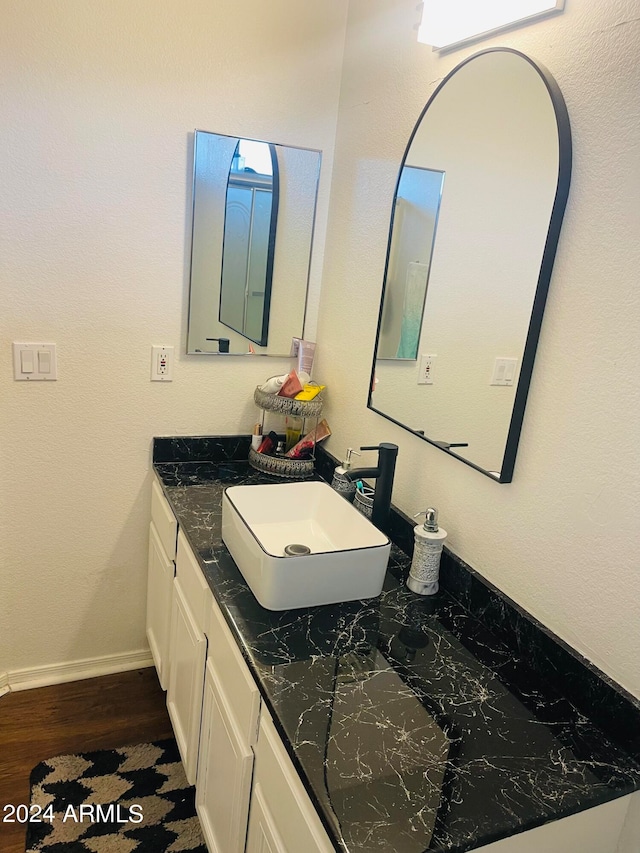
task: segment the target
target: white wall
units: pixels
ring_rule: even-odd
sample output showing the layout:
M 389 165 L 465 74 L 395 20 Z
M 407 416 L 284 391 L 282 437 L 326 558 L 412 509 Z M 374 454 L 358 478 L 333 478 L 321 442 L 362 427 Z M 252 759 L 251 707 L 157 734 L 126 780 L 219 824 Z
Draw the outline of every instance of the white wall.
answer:
M 279 0 L 238 4 L 227 0 L 108 0 L 0 0 L 0 286 L 2 290 L 0 373 L 1 498 L 0 673 L 145 649 L 144 610 L 151 439 L 155 435 L 249 432 L 256 416 L 251 393 L 257 382 L 287 367 L 290 362 L 238 359 L 233 361 L 185 356 L 192 135 L 194 128 L 325 150 L 317 230 L 321 246 L 325 230 L 346 13 L 344 0 L 323 0 L 322 5 Z M 57 342 L 59 379 L 51 384 L 12 381 L 11 340 Z M 175 345 L 177 360 L 172 384 L 149 382 L 151 344 Z M 313 276 L 320 278 L 322 253 L 316 253 Z
M 230 371 L 224 360 L 179 356 L 172 384 L 149 383 L 150 345 L 156 343 L 184 348 L 187 304 L 190 134 L 194 127 L 324 149 L 318 237 L 322 246 L 338 99 L 345 8 L 343 0 L 314 4 L 283 0 L 239 6 L 229 1 L 85 0 L 0 0 L 0 285 L 2 289 L 0 372 L 1 501 L 0 672 L 142 649 L 151 436 L 248 431 L 254 420 L 251 387 L 281 364 L 239 360 Z M 517 47 L 548 66 L 565 93 L 574 135 L 574 176 L 533 378 L 513 484 L 497 484 L 365 409 L 393 191 L 400 161 L 412 126 L 438 81 L 475 47 L 439 56 L 415 42 L 416 0 L 351 0 L 324 271 L 315 256 L 314 277 L 323 276 L 317 376 L 329 385 L 330 450 L 341 457 L 346 446 L 391 439 L 400 445 L 394 501 L 409 514 L 436 504 L 457 553 L 632 692 L 640 697 L 640 457 L 638 449 L 640 351 L 638 103 L 640 30 L 634 0 L 571 0 L 563 15 L 482 43 Z M 11 340 L 56 341 L 59 349 L 59 380 L 46 385 L 12 382 Z
M 640 459 L 638 438 L 640 422 L 640 208 L 639 111 L 638 107 L 640 27 L 636 0 L 570 0 L 564 14 L 442 56 L 416 43 L 413 27 L 418 17 L 413 0 L 352 0 L 350 6 L 324 274 L 323 309 L 319 331 L 318 374 L 329 387 L 327 414 L 333 432 L 328 448 L 341 458 L 346 447 L 392 440 L 400 445 L 394 501 L 408 514 L 436 505 L 455 552 L 635 695 L 640 696 Z M 573 129 L 574 167 L 572 186 L 549 295 L 513 483 L 501 486 L 365 409 L 393 190 L 405 144 L 422 107 L 437 84 L 461 59 L 490 44 L 517 48 L 547 66 L 564 92 Z

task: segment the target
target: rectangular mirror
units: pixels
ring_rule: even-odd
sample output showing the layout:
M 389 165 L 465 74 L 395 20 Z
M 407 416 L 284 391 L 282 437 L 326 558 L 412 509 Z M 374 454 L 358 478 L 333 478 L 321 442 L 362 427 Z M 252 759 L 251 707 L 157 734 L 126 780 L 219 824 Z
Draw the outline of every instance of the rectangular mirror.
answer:
M 194 148 L 192 241 L 187 354 L 249 354 L 289 356 L 292 337 L 304 337 L 309 278 L 321 157 L 320 151 L 245 139 L 196 130 Z

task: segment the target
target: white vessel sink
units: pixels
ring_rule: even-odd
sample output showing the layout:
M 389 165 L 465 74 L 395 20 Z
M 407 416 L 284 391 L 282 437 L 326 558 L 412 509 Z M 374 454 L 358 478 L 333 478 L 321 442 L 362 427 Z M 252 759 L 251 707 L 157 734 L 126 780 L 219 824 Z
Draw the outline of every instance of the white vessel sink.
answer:
M 224 492 L 222 509 L 222 538 L 253 593 L 262 606 L 270 610 L 281 610 L 349 601 L 377 596 L 381 593 L 390 551 L 390 541 L 371 522 L 326 483 L 313 481 L 278 484 L 229 486 Z M 296 548 L 289 548 L 291 556 L 284 551 L 289 546 L 302 546 L 310 552 L 296 556 Z

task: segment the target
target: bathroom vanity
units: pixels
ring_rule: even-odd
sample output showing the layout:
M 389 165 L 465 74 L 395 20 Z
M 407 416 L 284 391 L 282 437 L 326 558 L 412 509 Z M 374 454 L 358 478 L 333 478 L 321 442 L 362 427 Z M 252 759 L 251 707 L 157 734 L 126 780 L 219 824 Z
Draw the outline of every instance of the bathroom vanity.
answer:
M 274 482 L 247 465 L 248 437 L 218 439 L 155 439 L 149 555 L 148 636 L 188 779 L 196 788 L 196 803 L 207 844 L 212 853 L 327 851 L 412 853 L 481 850 L 491 853 L 615 853 L 628 807 L 640 788 L 638 748 L 626 734 L 640 718 L 638 704 L 618 693 L 609 731 L 593 720 L 528 664 L 537 654 L 517 655 L 501 630 L 494 632 L 445 588 L 432 599 L 414 595 L 404 586 L 411 558 L 394 543 L 382 594 L 375 599 L 280 612 L 265 610 L 254 597 L 220 538 L 223 489 L 228 485 Z M 578 658 L 567 681 L 590 680 Z

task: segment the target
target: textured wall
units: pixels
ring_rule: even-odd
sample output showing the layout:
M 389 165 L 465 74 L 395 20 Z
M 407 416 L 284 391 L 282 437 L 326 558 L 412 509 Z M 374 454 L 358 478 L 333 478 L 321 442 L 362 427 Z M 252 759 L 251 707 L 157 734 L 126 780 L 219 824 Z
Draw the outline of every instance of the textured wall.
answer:
M 640 27 L 635 0 L 571 0 L 563 15 L 440 57 L 415 41 L 415 0 L 351 0 L 320 320 L 317 376 L 330 384 L 328 415 L 334 433 L 328 448 L 340 456 L 346 446 L 391 439 L 401 445 L 394 499 L 408 513 L 436 504 L 456 552 L 631 691 L 640 696 L 639 452 L 640 352 L 638 113 Z M 149 383 L 150 344 L 185 345 L 190 134 L 194 127 L 325 149 L 318 238 L 323 239 L 339 86 L 344 2 L 312 4 L 283 0 L 246 5 L 198 0 L 167 2 L 0 0 L 0 279 L 4 300 L 0 357 L 1 514 L 0 671 L 136 650 L 144 646 L 144 601 L 150 448 L 152 435 L 247 431 L 255 418 L 249 389 L 280 362 L 222 364 L 179 355 L 172 384 Z M 513 484 L 500 486 L 365 409 L 392 194 L 403 149 L 418 114 L 439 80 L 464 57 L 491 43 L 518 48 L 547 65 L 565 93 L 574 135 L 573 183 L 553 277 Z M 59 349 L 59 381 L 34 385 L 12 382 L 10 340 L 56 341 Z
M 256 417 L 251 394 L 256 383 L 289 365 L 278 360 L 215 360 L 185 356 L 192 132 L 195 127 L 325 150 L 318 227 L 321 242 L 325 231 L 346 11 L 342 0 L 311 4 L 285 0 L 239 4 L 226 0 L 135 0 L 55 0 L 0 0 L 0 286 L 2 290 L 0 369 L 2 480 L 0 487 L 2 578 L 0 585 L 0 672 L 133 651 L 146 647 L 144 623 L 151 436 L 248 432 Z M 59 380 L 48 384 L 12 381 L 11 340 L 57 342 Z M 175 345 L 177 357 L 172 384 L 149 382 L 151 344 Z M 321 251 L 315 258 L 314 277 L 321 277 Z
M 415 42 L 416 13 L 414 0 L 351 0 L 349 16 L 325 266 L 318 369 L 331 389 L 328 415 L 333 431 L 328 448 L 340 457 L 346 447 L 386 440 L 400 444 L 394 500 L 408 514 L 436 505 L 454 551 L 629 690 L 640 697 L 640 458 L 638 441 L 640 417 L 639 163 L 640 20 L 635 0 L 570 0 L 564 14 L 442 56 Z M 400 160 L 414 123 L 437 82 L 463 58 L 488 45 L 515 47 L 543 63 L 557 79 L 567 102 L 574 138 L 573 181 L 546 310 L 513 483 L 499 485 L 365 409 L 387 239 L 390 206 Z

